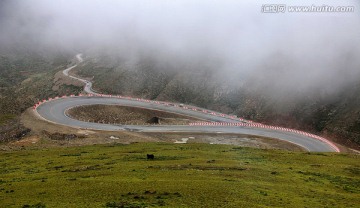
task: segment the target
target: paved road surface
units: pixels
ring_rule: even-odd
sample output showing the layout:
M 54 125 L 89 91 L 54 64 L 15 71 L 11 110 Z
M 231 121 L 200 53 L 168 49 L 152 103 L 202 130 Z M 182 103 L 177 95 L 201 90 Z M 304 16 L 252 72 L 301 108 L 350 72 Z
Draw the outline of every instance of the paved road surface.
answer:
M 95 95 L 92 96 L 71 97 L 56 99 L 43 103 L 36 108 L 39 115 L 48 121 L 67 126 L 89 129 L 116 131 L 158 132 L 192 132 L 215 133 L 235 133 L 261 136 L 275 138 L 293 143 L 302 147 L 308 151 L 321 152 L 334 152 L 339 150 L 329 142 L 321 140 L 295 133 L 279 130 L 260 128 L 245 126 L 198 126 L 176 125 L 128 125 L 106 124 L 94 123 L 81 121 L 71 118 L 66 115 L 66 110 L 77 106 L 98 104 L 111 105 L 117 105 L 137 107 L 152 109 L 181 114 L 212 122 L 220 122 L 235 123 L 240 121 L 236 118 L 224 117 L 219 113 L 211 114 L 209 110 L 205 113 L 202 111 L 205 109 L 190 110 L 176 104 L 160 102 L 146 102 L 139 100 L 126 98 L 108 97 L 102 97 L 91 90 L 92 82 L 72 76 L 67 73 L 77 65 L 63 71 L 64 75 L 69 76 L 85 83 L 84 90 L 88 93 Z M 77 59 L 82 62 L 81 54 L 77 54 Z M 249 122 L 245 120 L 242 122 Z

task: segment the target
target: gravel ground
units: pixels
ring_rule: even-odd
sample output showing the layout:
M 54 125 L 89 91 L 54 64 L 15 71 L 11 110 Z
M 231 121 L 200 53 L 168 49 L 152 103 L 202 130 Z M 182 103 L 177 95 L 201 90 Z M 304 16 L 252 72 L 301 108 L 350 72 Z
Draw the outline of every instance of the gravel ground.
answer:
M 90 106 L 82 106 L 71 109 L 66 112 L 69 116 L 82 121 L 88 121 L 102 123 L 110 123 L 134 125 L 144 125 L 157 123 L 158 122 L 154 122 L 154 118 L 158 118 L 159 124 L 166 125 L 186 125 L 192 122 L 200 121 L 197 119 L 186 116 L 160 111 L 138 108 L 122 106 L 108 105 L 92 105 Z

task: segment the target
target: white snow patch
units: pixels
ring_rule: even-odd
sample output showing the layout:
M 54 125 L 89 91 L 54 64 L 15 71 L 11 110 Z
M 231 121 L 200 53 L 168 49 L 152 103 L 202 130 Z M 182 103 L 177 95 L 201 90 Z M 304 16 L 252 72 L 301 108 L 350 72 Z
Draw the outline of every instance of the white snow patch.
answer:
M 182 138 L 181 141 L 176 140 L 174 143 L 183 144 L 187 143 L 188 139 L 189 138 Z
M 115 139 L 116 140 L 120 138 L 113 136 L 108 137 L 111 139 Z

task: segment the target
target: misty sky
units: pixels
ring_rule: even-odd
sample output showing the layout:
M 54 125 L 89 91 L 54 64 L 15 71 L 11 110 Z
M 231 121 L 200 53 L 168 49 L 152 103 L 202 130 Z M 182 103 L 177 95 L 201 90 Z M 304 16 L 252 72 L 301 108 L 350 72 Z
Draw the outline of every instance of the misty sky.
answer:
M 360 3 L 356 0 L 287 1 L 277 0 L 238 1 L 216 0 L 141 0 L 118 1 L 112 0 L 23 0 L 0 0 L 0 46 L 4 48 L 18 47 L 31 48 L 45 48 L 78 52 L 85 52 L 91 50 L 106 51 L 132 59 L 136 59 L 139 53 L 148 53 L 159 62 L 190 62 L 214 60 L 220 64 L 218 68 L 231 78 L 244 76 L 257 77 L 266 85 L 292 89 L 312 89 L 318 87 L 323 87 L 331 91 L 354 79 L 358 79 L 360 74 Z M 261 12 L 262 4 L 283 3 L 290 5 L 309 6 L 313 5 L 354 6 L 356 12 L 348 13 L 291 13 L 269 14 Z

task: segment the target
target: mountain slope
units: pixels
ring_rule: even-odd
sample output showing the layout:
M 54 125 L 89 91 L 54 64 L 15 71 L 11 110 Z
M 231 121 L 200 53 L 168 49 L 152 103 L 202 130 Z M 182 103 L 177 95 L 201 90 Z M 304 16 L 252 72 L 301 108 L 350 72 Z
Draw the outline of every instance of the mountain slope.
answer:
M 261 77 L 252 77 L 242 80 L 236 86 L 221 78 L 221 73 L 210 66 L 191 64 L 168 65 L 166 70 L 150 59 L 139 59 L 136 63 L 128 64 L 127 60 L 119 59 L 112 61 L 96 57 L 98 58 L 88 58 L 86 63 L 75 70 L 80 76 L 93 77 L 95 90 L 112 94 L 130 95 L 150 99 L 167 100 L 190 104 L 240 116 L 249 119 L 260 122 L 304 130 L 328 137 L 339 143 L 358 149 L 360 142 L 359 132 L 360 110 L 360 98 L 356 95 L 360 94 L 360 78 L 333 92 L 316 89 L 312 91 L 288 91 L 280 86 L 271 87 L 265 75 Z

